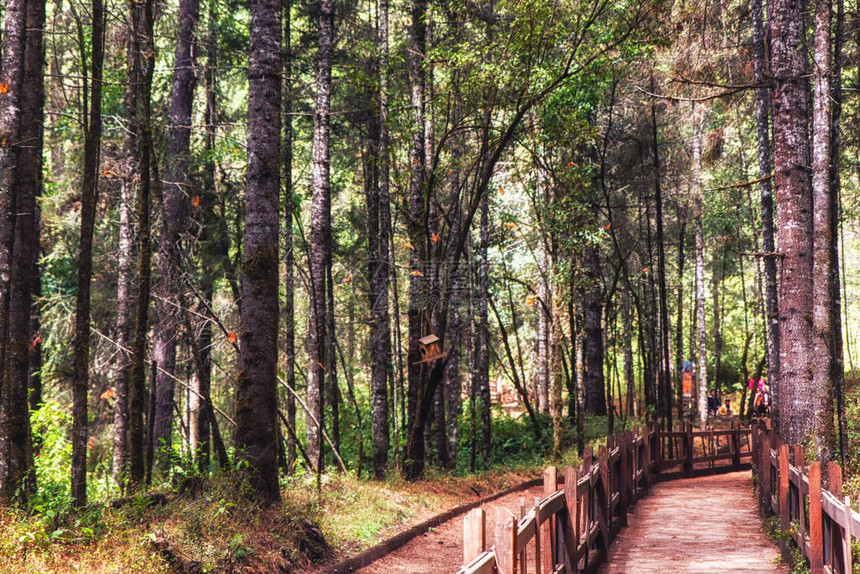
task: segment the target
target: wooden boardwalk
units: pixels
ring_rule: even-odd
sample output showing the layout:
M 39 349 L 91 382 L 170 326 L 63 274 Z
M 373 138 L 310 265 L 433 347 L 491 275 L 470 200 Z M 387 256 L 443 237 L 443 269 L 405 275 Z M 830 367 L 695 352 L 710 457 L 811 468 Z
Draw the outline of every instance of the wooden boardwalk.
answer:
M 602 574 L 714 574 L 726 572 L 739 573 L 789 573 L 788 565 L 779 563 L 779 549 L 768 540 L 763 532 L 752 487 L 750 471 L 657 483 L 645 498 L 639 501 L 628 516 L 628 524 L 611 545 L 608 560 L 598 571 Z

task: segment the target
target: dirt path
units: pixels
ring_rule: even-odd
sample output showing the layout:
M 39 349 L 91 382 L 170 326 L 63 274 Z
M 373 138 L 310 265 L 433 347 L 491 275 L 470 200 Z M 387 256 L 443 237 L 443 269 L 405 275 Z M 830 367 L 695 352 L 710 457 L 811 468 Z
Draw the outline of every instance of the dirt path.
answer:
M 389 554 L 357 572 L 363 574 L 402 573 L 419 574 L 440 574 L 456 572 L 462 563 L 463 555 L 463 515 L 443 524 L 421 536 L 417 537 L 399 549 Z M 495 507 L 502 506 L 512 511 L 516 516 L 520 515 L 520 499 L 525 496 L 527 510 L 534 505 L 534 498 L 543 496 L 543 486 L 538 486 L 526 491 L 521 491 L 501 498 L 487 504 L 484 508 L 487 514 L 487 531 L 490 538 L 494 529 L 496 512 Z
M 712 574 L 720 572 L 769 573 L 788 574 L 789 566 L 779 563 L 779 551 L 762 532 L 751 484 L 751 473 L 747 471 L 701 478 L 658 483 L 647 497 L 639 501 L 629 516 L 628 527 L 622 530 L 610 549 L 609 561 L 599 569 L 599 574 L 650 574 L 654 573 L 679 574 Z

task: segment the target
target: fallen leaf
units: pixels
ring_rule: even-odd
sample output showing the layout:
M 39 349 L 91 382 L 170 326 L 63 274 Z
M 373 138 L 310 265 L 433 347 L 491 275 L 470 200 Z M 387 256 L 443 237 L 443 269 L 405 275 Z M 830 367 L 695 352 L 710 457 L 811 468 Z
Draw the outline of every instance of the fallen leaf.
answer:
M 410 272 L 411 277 L 412 276 L 423 276 L 423 274 L 421 271 L 417 270 L 414 270 Z
M 438 242 L 440 237 L 438 233 L 434 233 L 431 235 L 431 239 L 433 243 Z
M 8 93 L 9 89 L 9 82 L 0 84 L 0 94 L 4 94 Z
M 103 392 L 100 396 L 100 399 L 105 400 L 113 398 L 115 398 L 116 394 L 115 393 L 112 389 L 109 388 Z
M 230 331 L 227 337 L 228 342 L 234 345 L 237 341 L 237 337 L 235 333 L 231 331 Z
M 193 207 L 198 207 L 200 204 L 200 197 L 196 195 L 192 197 L 191 203 Z
M 353 275 L 350 273 L 343 281 L 343 283 L 351 283 L 353 279 Z
M 404 246 L 412 250 L 415 250 L 415 247 L 410 243 L 412 242 L 406 242 Z

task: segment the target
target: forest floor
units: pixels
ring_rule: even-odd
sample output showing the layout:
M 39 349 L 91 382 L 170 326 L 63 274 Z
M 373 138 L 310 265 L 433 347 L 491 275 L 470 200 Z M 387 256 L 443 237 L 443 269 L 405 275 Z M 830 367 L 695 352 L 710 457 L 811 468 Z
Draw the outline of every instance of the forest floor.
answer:
M 380 483 L 335 474 L 323 476 L 318 494 L 313 476 L 292 480 L 283 492 L 283 503 L 279 509 L 264 510 L 233 501 L 242 500 L 229 478 L 215 478 L 197 492 L 166 493 L 166 504 L 146 505 L 143 496 L 120 508 L 94 506 L 84 511 L 58 515 L 51 511 L 0 511 L 0 572 L 40 573 L 183 572 L 319 572 L 409 528 L 454 507 L 486 497 L 539 476 L 539 466 L 502 471 L 489 471 L 465 478 L 430 471 L 424 479 L 414 482 L 391 479 Z M 455 566 L 462 560 L 462 550 L 452 548 Z M 518 507 L 520 494 L 512 498 Z M 462 517 L 452 522 L 461 525 Z

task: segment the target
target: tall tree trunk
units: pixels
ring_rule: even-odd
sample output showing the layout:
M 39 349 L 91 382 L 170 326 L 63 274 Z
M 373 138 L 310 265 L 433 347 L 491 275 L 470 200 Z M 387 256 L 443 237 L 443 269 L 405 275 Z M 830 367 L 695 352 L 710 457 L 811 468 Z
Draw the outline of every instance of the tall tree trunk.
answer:
M 774 418 L 779 419 L 780 373 L 780 319 L 777 277 L 777 258 L 774 235 L 773 192 L 769 117 L 770 111 L 770 89 L 763 84 L 768 73 L 762 10 L 762 0 L 751 0 L 753 32 L 754 76 L 755 81 L 760 87 L 756 88 L 756 115 L 761 206 L 761 228 L 764 259 L 765 306 L 767 338 L 767 354 L 768 374 L 771 392 Z
M 9 344 L 13 354 L 17 345 L 28 354 L 25 363 L 18 366 L 19 371 L 11 373 L 14 382 L 27 389 L 29 410 L 37 410 L 41 403 L 41 349 L 40 316 L 36 299 L 41 297 L 41 279 L 38 263 L 41 239 L 41 209 L 39 203 L 43 188 L 44 110 L 45 106 L 44 69 L 45 54 L 43 37 L 45 25 L 45 2 L 41 0 L 27 3 L 27 25 L 21 109 L 21 139 L 23 146 L 19 157 L 18 186 L 18 208 L 12 276 L 12 282 L 25 281 L 28 285 L 18 294 L 19 302 L 13 292 L 10 304 Z M 26 319 L 27 325 L 16 326 L 16 308 L 18 304 L 28 307 L 21 319 Z M 26 263 L 28 269 L 15 270 L 19 263 Z
M 837 391 L 835 334 L 833 329 L 842 327 L 833 323 L 834 292 L 832 279 L 837 236 L 833 236 L 833 208 L 830 164 L 831 160 L 832 99 L 831 86 L 831 0 L 816 0 L 815 9 L 813 89 L 814 88 L 812 137 L 813 235 L 813 314 L 814 352 L 812 366 L 812 384 L 817 393 L 811 400 L 816 401 L 814 414 L 816 418 L 811 422 L 817 458 L 821 460 L 831 460 L 837 452 L 837 446 L 833 407 Z
M 156 407 L 153 436 L 158 464 L 165 473 L 169 470 L 174 406 L 174 380 L 179 314 L 176 297 L 181 273 L 181 241 L 188 209 L 186 197 L 193 195 L 188 171 L 194 90 L 196 85 L 194 39 L 199 19 L 199 0 L 180 0 L 179 5 L 177 38 L 170 101 L 167 152 L 165 171 L 158 263 L 159 276 L 154 287 L 156 295 L 161 299 L 157 321 L 153 328 L 153 358 L 161 368 L 154 378 L 156 387 Z
M 840 157 L 841 145 L 840 125 L 843 96 L 842 83 L 844 28 L 844 0 L 836 0 L 835 27 L 833 38 L 832 101 L 831 134 L 830 186 L 831 215 L 830 220 L 831 232 L 831 288 L 833 292 L 833 301 L 831 318 L 834 343 L 834 353 L 831 374 L 836 400 L 836 406 L 839 454 L 841 465 L 845 466 L 848 453 L 847 439 L 848 435 L 844 390 L 844 358 L 842 330 L 842 305 L 839 254 L 839 248 L 841 236 L 841 178 L 840 173 L 841 161 Z
M 722 346 L 721 305 L 721 286 L 725 273 L 725 258 L 721 263 L 717 261 L 716 252 L 715 250 L 712 266 L 713 327 L 714 388 L 716 389 L 718 397 L 722 397 L 721 364 Z M 723 257 L 727 255 L 724 252 Z
M 244 249 L 242 271 L 241 339 L 239 357 L 239 373 L 236 398 L 236 444 L 238 455 L 250 464 L 249 481 L 263 504 L 278 503 L 280 499 L 277 455 L 278 435 L 277 404 L 277 377 L 279 301 L 278 296 L 278 232 L 279 228 L 281 85 L 280 75 L 283 70 L 281 59 L 282 9 L 280 0 L 251 0 L 251 55 L 249 71 L 248 138 L 248 158 L 246 183 Z
M 331 200 L 329 135 L 330 131 L 331 75 L 333 41 L 334 5 L 332 0 L 320 0 L 319 41 L 316 75 L 316 105 L 313 147 L 313 193 L 311 213 L 310 279 L 311 299 L 309 318 L 308 356 L 309 360 L 308 406 L 321 425 L 323 421 L 328 339 L 333 333 L 327 333 L 327 243 L 330 239 Z M 308 420 L 308 454 L 317 471 L 322 471 L 324 463 L 324 451 L 322 443 L 322 428 Z
M 707 399 L 708 395 L 705 308 L 704 249 L 703 213 L 704 207 L 702 161 L 701 156 L 702 148 L 701 121 L 700 112 L 697 108 L 693 113 L 695 125 L 692 146 L 692 173 L 695 205 L 695 300 L 697 364 L 698 409 L 701 429 L 705 428 L 708 418 Z
M 94 0 L 92 4 L 92 45 L 91 90 L 89 121 L 85 137 L 84 164 L 81 192 L 81 221 L 79 245 L 74 347 L 73 386 L 73 409 L 71 495 L 75 507 L 87 505 L 86 478 L 86 454 L 88 445 L 87 412 L 87 398 L 89 375 L 90 335 L 90 287 L 92 272 L 92 249 L 98 190 L 98 174 L 102 125 L 101 111 L 104 46 L 104 8 L 100 0 Z
M 683 291 L 685 254 L 684 247 L 686 235 L 686 210 L 678 206 L 678 218 L 680 225 L 678 251 L 678 275 L 675 344 L 675 381 L 677 393 L 676 397 L 678 405 L 678 421 L 683 421 L 684 413 L 683 378 L 683 367 L 684 355 L 683 336 L 684 296 Z
M 602 321 L 604 302 L 599 256 L 596 246 L 586 246 L 585 251 L 585 261 L 588 285 L 584 298 L 585 348 L 585 367 L 586 411 L 594 415 L 605 416 L 607 412 L 605 379 L 603 369 L 604 358 L 603 349 L 603 334 Z
M 489 377 L 489 324 L 488 320 L 489 306 L 489 262 L 488 258 L 489 240 L 489 198 L 485 195 L 481 208 L 480 225 L 480 259 L 478 273 L 478 287 L 479 291 L 477 315 L 478 340 L 477 361 L 477 375 L 479 383 L 481 402 L 481 417 L 482 457 L 486 468 L 489 463 L 491 444 L 491 399 Z
M 10 298 L 13 287 L 10 283 L 14 251 L 17 191 L 16 175 L 20 145 L 21 108 L 25 46 L 27 4 L 26 0 L 10 0 L 5 3 L 4 26 L 2 38 L 2 62 L 0 66 L 0 82 L 8 88 L 0 97 L 0 365 L 5 367 L 9 329 Z M 17 448 L 13 434 L 17 434 L 21 416 L 17 393 L 12 393 L 4 371 L 0 376 L 0 465 L 0 500 L 11 501 L 27 469 L 25 452 Z
M 421 278 L 430 270 L 422 268 L 427 261 L 425 192 L 426 181 L 425 128 L 425 69 L 427 0 L 413 0 L 411 10 L 409 67 L 410 71 L 412 122 L 411 147 L 410 151 L 411 167 L 408 204 L 409 208 L 408 236 L 411 244 L 410 259 L 408 328 L 409 342 L 407 357 L 408 364 L 407 409 L 407 443 L 405 457 L 404 473 L 407 478 L 415 478 L 423 472 L 424 462 L 424 429 L 420 414 L 426 407 L 423 403 L 427 376 L 425 364 L 420 364 L 419 339 L 424 336 L 424 300 L 429 294 L 429 282 Z
M 638 410 L 636 407 L 636 388 L 634 370 L 633 348 L 632 344 L 633 340 L 632 315 L 630 300 L 629 285 L 622 290 L 622 303 L 621 307 L 622 317 L 622 330 L 623 362 L 624 377 L 627 385 L 626 402 L 627 416 L 634 417 L 638 415 Z
M 22 28 L 24 43 L 20 45 L 14 29 L 9 44 L 4 43 L 3 48 L 12 52 L 8 60 L 4 57 L 3 64 L 9 64 L 21 74 L 17 77 L 2 77 L 18 85 L 9 88 L 19 92 L 7 100 L 13 107 L 17 100 L 20 123 L 17 137 L 9 142 L 4 139 L 0 159 L 10 152 L 17 157 L 17 165 L 10 166 L 6 177 L 12 176 L 17 193 L 14 212 L 8 214 L 14 219 L 11 253 L 11 269 L 5 267 L 0 273 L 9 278 L 8 291 L 2 294 L 3 316 L 0 344 L 3 348 L 2 399 L 0 410 L 0 463 L 4 467 L 0 482 L 0 499 L 8 500 L 17 495 L 24 501 L 35 492 L 35 476 L 33 472 L 33 447 L 30 429 L 28 393 L 29 389 L 32 291 L 39 236 L 37 226 L 37 198 L 41 182 L 41 155 L 43 104 L 42 62 L 44 58 L 42 42 L 45 14 L 45 2 L 30 0 L 23 6 L 26 31 Z M 3 106 L 0 129 L 14 121 L 15 111 Z M 17 21 L 16 6 L 9 18 Z M 18 25 L 7 20 L 7 24 Z
M 664 246 L 663 205 L 656 110 L 656 101 L 653 101 L 651 107 L 653 159 L 655 196 L 656 224 L 656 241 L 658 249 L 658 270 L 660 330 L 659 392 L 658 411 L 666 419 L 668 428 L 672 429 L 672 383 L 670 373 L 670 356 L 669 352 L 670 338 L 670 332 L 667 299 L 665 253 Z M 654 89 L 654 78 L 651 76 L 652 92 Z
M 780 375 L 778 431 L 788 444 L 798 443 L 817 426 L 817 418 L 826 398 L 827 388 L 816 388 L 809 366 L 815 363 L 810 343 L 814 336 L 811 318 L 813 311 L 813 259 L 812 184 L 808 168 L 810 164 L 808 68 L 805 49 L 803 4 L 785 0 L 774 0 L 770 6 L 772 31 L 772 74 L 774 82 L 773 116 L 775 179 L 777 198 L 778 238 L 782 259 L 780 290 Z
M 139 180 L 136 212 L 139 231 L 139 245 L 137 279 L 139 292 L 137 301 L 129 387 L 129 439 L 130 479 L 135 485 L 143 481 L 145 470 L 143 417 L 145 398 L 146 360 L 146 343 L 148 326 L 151 280 L 151 259 L 152 253 L 150 215 L 151 176 L 154 163 L 151 118 L 151 93 L 154 57 L 153 18 L 152 0 L 143 2 L 132 2 L 132 36 L 129 59 L 134 61 L 132 67 L 138 71 L 132 77 L 136 87 L 133 131 L 137 140 L 137 161 L 135 167 Z
M 284 228 L 284 256 L 285 274 L 284 281 L 286 297 L 284 308 L 284 320 L 285 334 L 284 346 L 285 376 L 287 385 L 292 389 L 296 389 L 295 367 L 296 363 L 295 338 L 294 265 L 293 219 L 294 215 L 293 197 L 294 191 L 292 179 L 293 159 L 293 127 L 292 123 L 293 103 L 293 80 L 291 18 L 292 0 L 284 0 L 283 13 L 284 20 L 283 57 L 284 71 L 282 168 L 285 199 Z M 294 432 L 289 432 L 286 443 L 287 475 L 293 475 L 297 459 L 297 439 Z M 296 429 L 296 400 L 294 395 L 288 391 L 286 398 L 286 420 L 291 429 Z
M 537 312 L 538 316 L 537 339 L 537 371 L 536 400 L 538 411 L 544 414 L 549 412 L 550 350 L 549 345 L 550 338 L 549 334 L 551 327 L 550 307 L 551 303 L 548 275 L 549 271 L 549 260 L 546 247 L 542 246 L 540 256 L 540 265 L 538 283 L 538 299 Z

